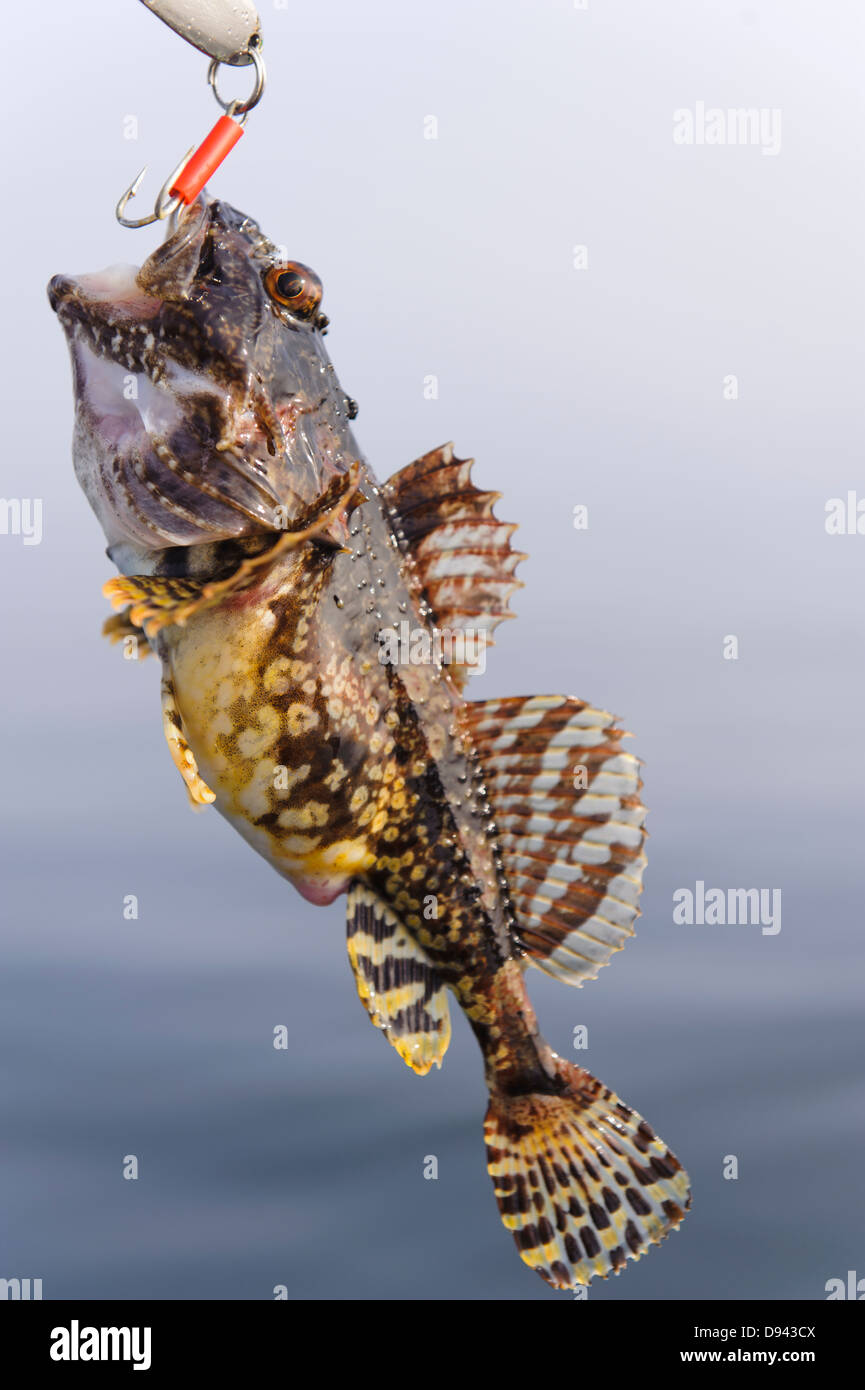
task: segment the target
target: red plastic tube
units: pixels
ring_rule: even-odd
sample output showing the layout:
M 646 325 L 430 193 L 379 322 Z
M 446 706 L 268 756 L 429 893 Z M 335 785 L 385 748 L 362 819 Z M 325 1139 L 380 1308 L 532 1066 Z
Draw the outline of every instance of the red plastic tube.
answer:
M 222 115 L 197 150 L 193 153 L 169 191 L 171 196 L 176 196 L 186 205 L 191 204 L 209 179 L 243 135 L 243 127 L 230 116 Z

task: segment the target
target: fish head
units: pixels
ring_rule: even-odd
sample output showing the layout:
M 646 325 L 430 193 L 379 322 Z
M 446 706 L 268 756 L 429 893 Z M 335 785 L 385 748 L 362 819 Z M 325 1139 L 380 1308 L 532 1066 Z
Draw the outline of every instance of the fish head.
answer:
M 111 546 L 129 545 L 150 550 L 240 538 L 283 529 L 317 502 L 335 476 L 346 471 L 358 457 L 348 424 L 351 404 L 340 389 L 321 339 L 327 320 L 319 311 L 322 289 L 317 276 L 304 265 L 290 260 L 262 234 L 257 224 L 225 203 L 201 198 L 180 214 L 166 241 L 140 266 L 115 266 L 99 274 L 53 277 L 48 296 L 66 334 L 72 356 L 75 399 L 74 458 L 76 473 Z

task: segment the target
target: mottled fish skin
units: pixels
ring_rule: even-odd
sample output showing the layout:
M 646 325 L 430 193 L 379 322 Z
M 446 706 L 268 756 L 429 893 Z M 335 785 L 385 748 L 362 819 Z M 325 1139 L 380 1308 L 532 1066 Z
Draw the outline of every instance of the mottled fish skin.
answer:
M 339 389 L 321 337 L 327 321 L 318 311 L 321 284 L 306 267 L 299 267 L 309 292 L 301 315 L 276 302 L 264 281 L 285 260 L 253 221 L 222 202 L 201 202 L 186 212 L 175 234 L 140 267 L 114 267 L 100 275 L 54 276 L 48 295 L 69 339 L 75 380 L 76 409 L 74 457 L 77 476 L 111 544 L 120 550 L 119 568 L 131 561 L 130 546 L 143 553 L 277 531 L 320 495 L 332 477 L 345 471 L 358 454 L 347 422 L 354 406 Z
M 262 583 L 178 625 L 165 628 L 153 639 L 175 694 L 182 730 L 216 807 L 254 847 L 312 903 L 328 904 L 360 876 L 395 911 L 463 1008 L 482 1047 L 489 1075 L 534 1090 L 551 1085 L 551 1054 L 539 1037 L 517 964 L 513 923 L 480 767 L 458 718 L 463 699 L 445 669 L 431 663 L 401 667 L 378 661 L 381 628 L 408 613 L 415 628 L 427 624 L 379 488 L 366 468 L 361 485 L 371 498 L 350 516 L 348 554 L 312 546 L 275 564 Z M 435 917 L 423 910 L 434 900 Z
M 418 627 L 429 621 L 421 612 L 379 488 L 367 470 L 363 485 L 372 498 L 352 513 L 348 555 L 312 547 L 275 565 L 260 586 L 160 634 L 157 645 L 175 688 L 183 728 L 202 777 L 215 794 L 215 804 L 249 842 L 313 902 L 329 903 L 359 874 L 395 910 L 455 994 L 484 1045 L 489 1066 L 514 1067 L 511 1051 L 497 1055 L 503 1029 L 497 1006 L 496 974 L 513 956 L 509 908 L 490 829 L 490 811 L 479 785 L 483 777 L 457 720 L 462 700 L 445 670 L 433 664 L 402 667 L 378 661 L 381 628 L 407 612 Z M 424 905 L 435 898 L 437 917 L 424 917 Z
M 106 587 L 122 614 L 107 626 L 112 638 L 138 634 L 163 663 L 163 721 L 172 755 L 194 804 L 212 804 L 312 903 L 325 904 L 348 891 L 348 949 L 361 1000 L 403 1059 L 420 1074 L 441 1063 L 449 1038 L 447 990 L 457 998 L 481 1046 L 491 1096 L 485 1129 L 489 1167 L 501 1212 L 525 1262 L 558 1288 L 614 1273 L 678 1225 L 689 1202 L 687 1174 L 645 1121 L 591 1075 L 557 1056 L 540 1035 L 523 977 L 530 960 L 576 984 L 592 977 L 631 932 L 644 857 L 639 775 L 612 717 L 568 696 L 467 704 L 460 670 L 437 663 L 382 661 L 382 634 L 402 624 L 432 633 L 438 621 L 500 622 L 515 582 L 509 527 L 492 516 L 495 497 L 469 483 L 469 464 L 445 448 L 425 456 L 382 487 L 358 450 L 349 423 L 354 414 L 323 348 L 318 279 L 301 263 L 284 261 L 254 222 L 224 204 L 201 200 L 139 272 L 52 280 L 50 297 L 70 340 L 76 385 L 75 466 L 122 576 Z M 571 763 L 582 756 L 593 777 L 581 809 L 569 781 Z

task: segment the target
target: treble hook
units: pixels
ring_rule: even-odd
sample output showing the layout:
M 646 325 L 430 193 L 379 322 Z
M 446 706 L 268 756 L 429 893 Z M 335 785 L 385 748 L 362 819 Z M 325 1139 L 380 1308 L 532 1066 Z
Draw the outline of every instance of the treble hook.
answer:
M 147 169 L 145 165 L 119 200 L 116 207 L 116 218 L 122 226 L 135 229 L 147 226 L 171 216 L 179 207 L 182 201 L 178 195 L 171 196 L 171 190 L 176 183 L 195 150 L 193 145 L 162 186 L 155 203 L 153 213 L 139 219 L 131 219 L 124 216 L 127 205 L 137 194 Z
M 253 90 L 247 99 L 226 101 L 219 93 L 216 75 L 221 64 L 218 58 L 212 59 L 208 69 L 208 82 L 224 114 L 198 148 L 193 145 L 163 185 L 156 200 L 153 213 L 140 219 L 130 219 L 125 216 L 126 207 L 136 195 L 146 172 L 145 166 L 119 200 L 116 207 L 116 216 L 121 225 L 128 228 L 141 228 L 173 215 L 181 205 L 192 202 L 211 175 L 216 170 L 242 134 L 247 115 L 258 103 L 264 91 L 266 73 L 258 36 L 253 34 L 245 55 L 255 67 L 255 82 Z M 181 181 L 188 164 L 190 166 L 186 179 Z

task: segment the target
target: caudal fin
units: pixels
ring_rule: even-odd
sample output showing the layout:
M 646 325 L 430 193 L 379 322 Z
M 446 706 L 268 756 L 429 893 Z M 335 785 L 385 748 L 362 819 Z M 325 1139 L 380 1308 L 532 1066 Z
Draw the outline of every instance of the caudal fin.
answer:
M 556 1056 L 556 1068 L 561 1089 L 552 1095 L 538 1092 L 520 1095 L 492 1094 L 485 1122 L 488 1163 L 504 1225 L 513 1233 L 522 1260 L 556 1288 L 570 1288 L 619 1271 L 628 1258 L 636 1259 L 680 1224 L 690 1204 L 689 1176 L 643 1118 L 587 1072 Z

